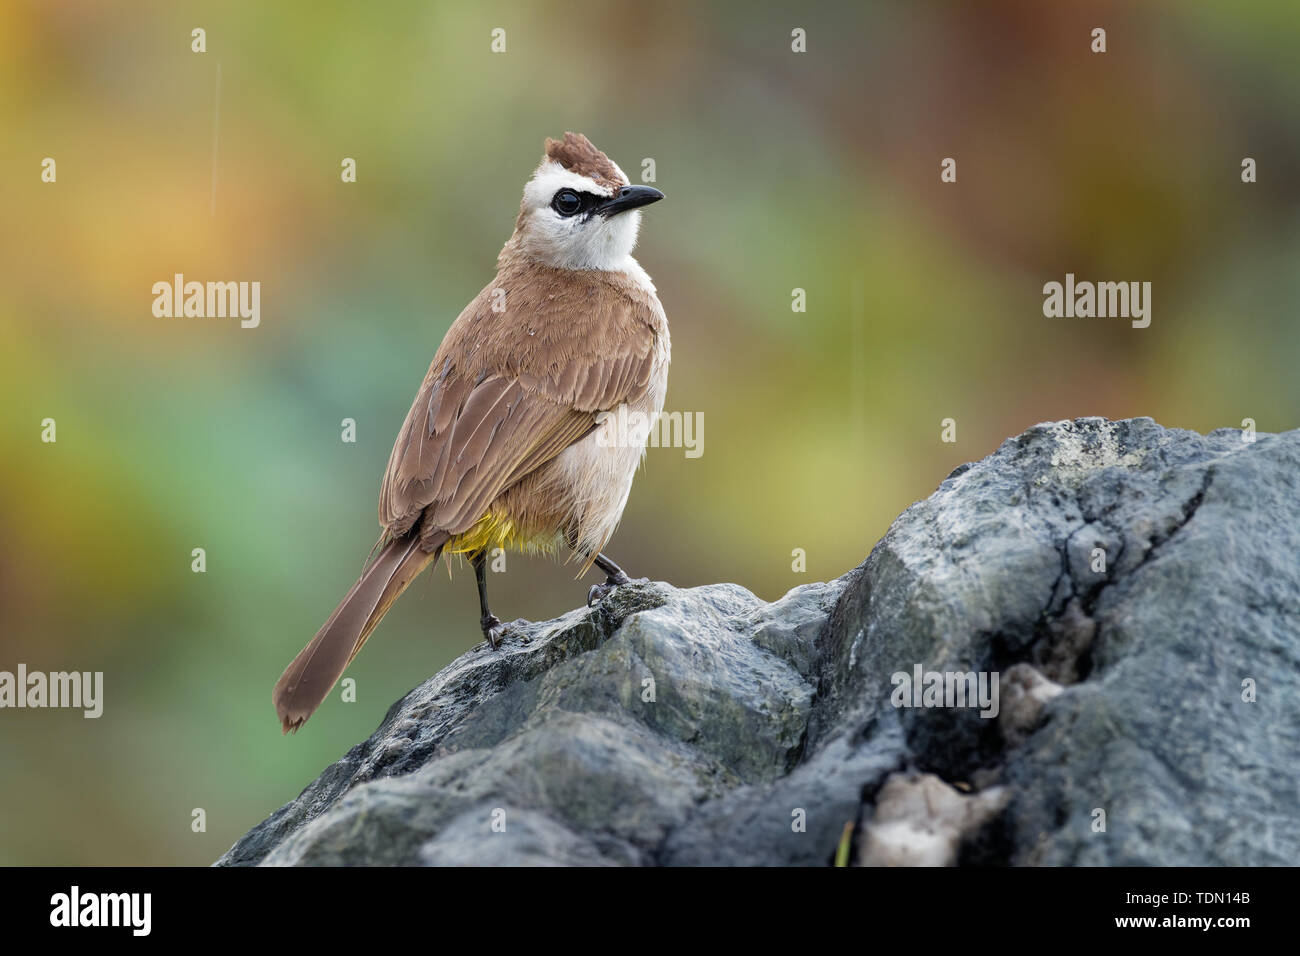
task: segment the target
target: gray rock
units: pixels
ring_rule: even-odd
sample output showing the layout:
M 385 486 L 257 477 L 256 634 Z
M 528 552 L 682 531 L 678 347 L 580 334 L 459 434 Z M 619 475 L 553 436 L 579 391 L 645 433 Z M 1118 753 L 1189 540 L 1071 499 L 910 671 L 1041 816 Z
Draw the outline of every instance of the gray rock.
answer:
M 840 855 L 858 863 L 1178 865 L 1292 863 L 1300 847 L 1300 431 L 1243 441 L 1236 429 L 1201 435 L 1136 421 L 1080 420 L 1035 426 L 977 464 L 963 466 L 897 519 L 863 565 L 836 581 L 799 587 L 770 605 L 734 584 L 682 590 L 660 583 L 622 587 L 597 607 L 515 629 L 501 652 L 473 649 L 395 704 L 377 731 L 233 847 L 217 864 L 621 864 L 826 865 Z M 909 676 L 922 671 L 998 676 L 1008 713 L 982 716 L 979 706 L 898 707 L 896 674 Z

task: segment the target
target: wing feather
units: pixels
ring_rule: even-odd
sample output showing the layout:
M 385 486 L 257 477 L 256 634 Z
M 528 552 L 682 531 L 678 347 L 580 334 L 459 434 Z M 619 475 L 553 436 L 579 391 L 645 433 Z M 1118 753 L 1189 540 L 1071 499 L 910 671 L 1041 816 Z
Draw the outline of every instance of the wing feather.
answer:
M 655 333 L 641 314 L 647 306 L 612 289 L 572 290 L 573 277 L 538 275 L 540 267 L 531 267 L 533 275 L 501 275 L 456 319 L 431 365 L 394 445 L 380 495 L 380 522 L 395 536 L 407 533 L 416 523 L 455 535 L 469 529 L 501 493 L 592 431 L 598 414 L 642 397 L 649 385 L 655 358 Z M 507 315 L 491 309 L 491 291 L 507 287 L 515 305 Z M 542 330 L 520 349 L 520 327 Z

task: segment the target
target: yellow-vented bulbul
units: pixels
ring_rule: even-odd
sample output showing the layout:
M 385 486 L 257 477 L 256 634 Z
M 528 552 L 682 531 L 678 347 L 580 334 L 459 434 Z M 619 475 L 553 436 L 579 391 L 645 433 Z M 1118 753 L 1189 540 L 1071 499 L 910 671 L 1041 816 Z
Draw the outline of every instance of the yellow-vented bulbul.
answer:
M 664 197 L 656 188 L 630 184 L 624 172 L 582 134 L 566 133 L 562 141 L 547 139 L 544 159 L 526 185 L 514 231 L 498 258 L 498 273 L 451 325 L 428 370 L 394 445 L 380 491 L 379 518 L 383 531 L 372 562 L 311 641 L 288 666 L 275 686 L 273 700 L 284 731 L 297 730 L 316 710 L 397 597 L 442 553 L 467 555 L 477 575 L 482 633 L 496 648 L 504 626 L 488 609 L 485 574 L 486 554 L 495 547 L 551 552 L 566 547 L 578 555 L 583 573 L 594 563 L 608 576 L 588 593 L 589 605 L 629 578 L 602 550 L 621 517 L 647 435 L 618 433 L 619 409 L 654 417 L 663 408 L 670 354 L 669 328 L 653 284 L 633 255 L 642 207 Z

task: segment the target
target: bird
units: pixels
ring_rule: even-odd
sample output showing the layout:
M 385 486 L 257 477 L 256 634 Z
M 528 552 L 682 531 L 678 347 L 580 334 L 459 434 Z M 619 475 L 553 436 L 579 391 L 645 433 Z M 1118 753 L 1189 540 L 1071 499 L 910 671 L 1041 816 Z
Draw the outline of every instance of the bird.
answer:
M 533 553 L 572 552 L 582 577 L 593 564 L 607 576 L 587 593 L 589 607 L 632 579 L 604 552 L 627 503 L 636 470 L 645 457 L 646 430 L 619 429 L 619 421 L 654 421 L 664 407 L 670 354 L 668 320 L 649 275 L 633 257 L 643 208 L 665 197 L 656 187 L 631 184 L 623 170 L 581 133 L 566 132 L 562 139 L 546 138 L 542 160 L 526 183 L 512 234 L 498 255 L 496 275 L 455 319 L 437 350 L 395 440 L 378 496 L 381 535 L 361 576 L 313 638 L 286 668 L 273 689 L 273 702 L 284 733 L 296 732 L 319 707 L 395 601 L 421 572 L 444 554 L 467 557 L 476 575 L 482 634 L 495 652 L 507 629 L 488 607 L 486 558 L 496 548 Z

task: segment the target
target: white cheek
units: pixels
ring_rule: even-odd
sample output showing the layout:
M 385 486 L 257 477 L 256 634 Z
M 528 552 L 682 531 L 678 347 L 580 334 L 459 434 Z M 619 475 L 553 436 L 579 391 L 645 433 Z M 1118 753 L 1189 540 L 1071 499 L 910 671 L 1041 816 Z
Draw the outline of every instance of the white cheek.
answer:
M 614 270 L 623 268 L 636 243 L 640 220 L 640 211 L 630 211 L 606 220 L 597 215 L 588 220 L 561 218 L 550 207 L 534 210 L 529 221 L 529 251 L 543 261 L 560 268 Z

